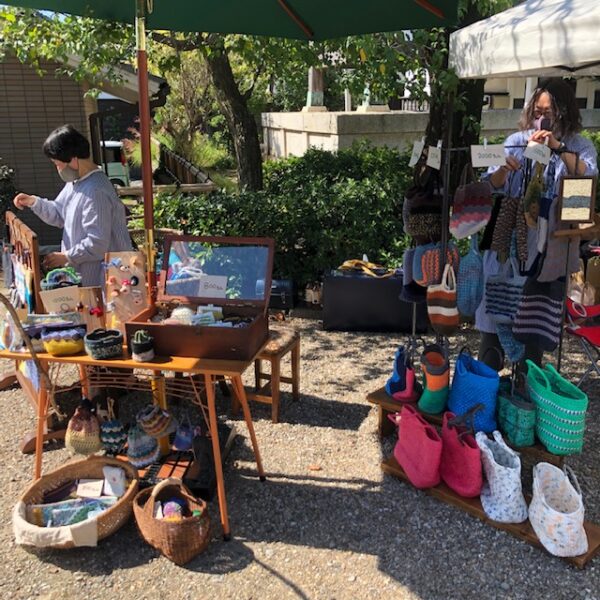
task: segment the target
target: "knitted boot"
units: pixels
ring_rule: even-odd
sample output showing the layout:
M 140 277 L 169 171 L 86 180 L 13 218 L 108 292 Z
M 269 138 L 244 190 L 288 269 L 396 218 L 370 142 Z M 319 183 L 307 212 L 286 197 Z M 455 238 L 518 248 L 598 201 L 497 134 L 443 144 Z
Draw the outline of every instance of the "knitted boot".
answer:
M 418 407 L 421 411 L 432 414 L 437 414 L 443 412 L 446 406 L 449 390 L 449 363 L 447 355 L 441 347 L 437 344 L 432 344 L 425 347 L 424 351 L 421 357 L 421 364 L 424 374 L 424 390 L 418 402 Z

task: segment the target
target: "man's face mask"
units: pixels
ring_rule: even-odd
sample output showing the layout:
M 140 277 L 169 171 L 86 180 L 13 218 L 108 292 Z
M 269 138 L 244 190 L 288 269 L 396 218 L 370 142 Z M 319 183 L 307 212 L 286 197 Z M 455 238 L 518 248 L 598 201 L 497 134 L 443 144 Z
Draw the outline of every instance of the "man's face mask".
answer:
M 64 168 L 58 171 L 59 177 L 66 183 L 75 181 L 80 178 L 79 170 L 73 168 L 68 165 L 67 164 Z

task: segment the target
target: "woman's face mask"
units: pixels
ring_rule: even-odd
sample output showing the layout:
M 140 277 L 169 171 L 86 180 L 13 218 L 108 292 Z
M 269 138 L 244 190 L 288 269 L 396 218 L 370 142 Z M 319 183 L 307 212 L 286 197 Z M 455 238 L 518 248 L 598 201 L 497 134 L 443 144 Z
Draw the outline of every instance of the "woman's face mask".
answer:
M 537 130 L 541 130 L 552 131 L 554 124 L 552 118 L 547 116 L 540 116 L 534 120 L 533 126 Z

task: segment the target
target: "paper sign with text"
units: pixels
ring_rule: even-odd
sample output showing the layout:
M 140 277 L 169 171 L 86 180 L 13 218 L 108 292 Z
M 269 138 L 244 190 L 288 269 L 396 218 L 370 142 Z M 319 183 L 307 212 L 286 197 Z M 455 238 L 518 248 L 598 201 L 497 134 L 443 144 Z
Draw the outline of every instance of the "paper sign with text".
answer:
M 226 298 L 226 291 L 228 276 L 205 275 L 201 278 L 199 288 L 198 296 L 206 298 Z
M 411 167 L 415 166 L 419 159 L 423 151 L 424 147 L 424 141 L 414 141 L 411 157 L 409 162 L 409 166 Z
M 548 146 L 530 140 L 524 153 L 525 157 L 546 165 L 550 162 L 551 156 L 551 150 Z
M 441 166 L 441 162 L 442 154 L 441 148 L 433 146 L 429 146 L 428 152 L 427 165 L 433 169 L 440 170 Z
M 501 166 L 505 164 L 506 160 L 504 148 L 503 144 L 485 145 L 471 145 L 471 160 L 473 168 L 496 166 Z

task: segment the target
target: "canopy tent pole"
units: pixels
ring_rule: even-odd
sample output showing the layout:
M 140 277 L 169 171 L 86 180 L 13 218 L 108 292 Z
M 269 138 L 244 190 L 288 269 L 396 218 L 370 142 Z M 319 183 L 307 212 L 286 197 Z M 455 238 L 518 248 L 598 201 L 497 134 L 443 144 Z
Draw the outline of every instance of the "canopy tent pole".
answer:
M 136 21 L 136 42 L 139 98 L 140 140 L 142 163 L 143 203 L 146 253 L 147 259 L 147 278 L 149 289 L 150 306 L 154 305 L 155 300 L 156 280 L 154 249 L 153 183 L 152 172 L 149 99 L 146 45 L 145 8 L 146 0 L 137 0 Z

